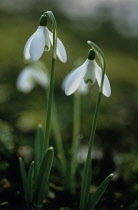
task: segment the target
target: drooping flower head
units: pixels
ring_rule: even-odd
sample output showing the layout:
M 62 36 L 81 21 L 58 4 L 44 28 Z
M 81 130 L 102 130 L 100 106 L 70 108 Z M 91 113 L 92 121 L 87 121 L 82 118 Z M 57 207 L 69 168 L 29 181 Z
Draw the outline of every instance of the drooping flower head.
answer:
M 23 69 L 19 75 L 17 79 L 17 89 L 22 92 L 25 93 L 29 93 L 36 85 L 40 85 L 41 87 L 45 88 L 49 86 L 49 78 L 46 72 L 46 68 L 43 64 L 42 62 L 38 61 L 34 63 L 31 63 L 23 68 Z
M 46 15 L 42 15 L 40 19 L 40 24 L 38 28 L 37 29 L 28 40 L 25 45 L 24 50 L 24 58 L 27 60 L 31 59 L 33 61 L 37 61 L 42 55 L 44 51 L 49 51 L 50 49 L 51 43 L 53 46 L 53 33 L 49 31 L 49 30 L 47 27 L 47 19 Z M 64 63 L 66 62 L 67 58 L 66 51 L 63 44 L 59 38 L 57 38 L 57 50 L 56 52 L 59 59 Z
M 100 88 L 102 76 L 102 70 L 99 66 L 95 60 L 95 51 L 91 49 L 89 52 L 88 57 L 84 63 L 79 67 L 72 72 L 67 79 L 65 86 L 65 93 L 66 95 L 70 95 L 76 91 L 79 87 L 83 81 L 87 84 L 89 84 L 88 83 L 92 85 L 97 81 Z M 102 92 L 105 96 L 109 97 L 111 94 L 111 90 L 109 81 L 105 73 L 104 78 Z

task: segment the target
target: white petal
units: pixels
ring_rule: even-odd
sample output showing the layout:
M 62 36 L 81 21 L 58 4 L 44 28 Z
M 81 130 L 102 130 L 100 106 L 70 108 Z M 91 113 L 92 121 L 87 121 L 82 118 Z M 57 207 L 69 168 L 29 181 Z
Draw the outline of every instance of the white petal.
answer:
M 88 64 L 86 73 L 84 79 L 85 83 L 87 83 L 94 84 L 96 79 L 95 70 L 95 61 L 93 60 L 88 60 Z
M 23 69 L 23 70 L 19 75 L 17 81 L 17 86 L 18 90 L 19 90 L 25 93 L 29 93 L 34 87 L 37 83 L 38 84 L 43 87 L 47 87 L 49 84 L 49 79 L 47 75 L 43 70 L 35 68 L 36 67 L 30 66 L 28 66 Z
M 87 69 L 88 61 L 87 59 L 83 64 L 72 73 L 68 78 L 65 85 L 65 93 L 66 95 L 70 95 L 75 92 L 80 85 L 85 75 Z
M 49 32 L 47 27 L 45 27 L 45 33 L 44 31 L 45 35 L 45 51 L 49 51 L 50 49 L 50 43 Z
M 40 86 L 44 87 L 48 87 L 49 83 L 49 79 L 46 73 L 40 69 L 34 69 L 32 73 L 33 78 L 37 84 L 38 83 Z
M 78 89 L 78 92 L 83 95 L 89 94 L 88 93 L 89 88 L 88 84 L 85 83 L 83 79 Z
M 102 92 L 105 96 L 110 97 L 111 93 L 111 90 L 110 83 L 105 73 L 104 78 L 103 88 Z M 99 87 L 101 83 L 102 71 L 102 70 L 98 65 L 97 63 L 95 71 L 96 75 L 96 77 Z
M 32 79 L 32 71 L 33 71 L 32 67 L 28 66 L 24 68 L 24 69 L 19 75 L 17 79 L 17 89 L 25 93 L 29 93 L 33 88 L 34 87 L 34 83 Z
M 64 79 L 62 83 L 62 88 L 64 91 L 66 84 L 66 83 L 70 76 L 74 71 L 72 71 L 68 74 L 67 75 Z
M 85 95 L 88 93 L 88 86 L 84 81 L 83 79 L 80 85 L 77 90 L 80 94 Z M 68 79 L 70 76 L 74 71 L 71 71 L 64 79 L 62 83 L 62 88 L 64 91 L 66 83 Z
M 67 56 L 65 48 L 63 44 L 59 38 L 57 38 L 57 52 L 56 52 L 58 57 L 61 61 L 61 62 L 65 63 L 67 60 Z M 53 33 L 51 33 L 48 29 L 49 33 L 49 37 L 52 45 L 53 45 Z
M 30 54 L 30 46 L 33 38 L 35 34 L 35 32 L 28 40 L 25 45 L 23 55 L 24 53 L 24 58 L 27 60 L 31 59 Z
M 63 44 L 59 38 L 57 40 L 57 54 L 58 58 L 62 61 L 61 62 L 65 63 L 67 60 L 67 56 L 65 48 Z
M 43 26 L 39 26 L 35 33 L 35 34 L 31 42 L 30 47 L 30 56 L 33 61 L 37 61 L 42 55 L 44 51 L 45 45 L 45 28 L 47 28 Z

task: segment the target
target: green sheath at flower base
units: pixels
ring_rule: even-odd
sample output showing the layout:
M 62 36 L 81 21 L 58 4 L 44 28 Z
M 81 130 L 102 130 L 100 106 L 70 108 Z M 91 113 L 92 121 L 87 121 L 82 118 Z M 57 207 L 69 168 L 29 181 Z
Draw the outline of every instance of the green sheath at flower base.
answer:
M 90 60 L 94 60 L 95 58 L 95 51 L 91 49 L 90 48 L 88 55 L 88 59 Z
M 47 17 L 44 15 L 43 14 L 40 18 L 40 24 L 38 25 L 43 26 L 47 26 Z

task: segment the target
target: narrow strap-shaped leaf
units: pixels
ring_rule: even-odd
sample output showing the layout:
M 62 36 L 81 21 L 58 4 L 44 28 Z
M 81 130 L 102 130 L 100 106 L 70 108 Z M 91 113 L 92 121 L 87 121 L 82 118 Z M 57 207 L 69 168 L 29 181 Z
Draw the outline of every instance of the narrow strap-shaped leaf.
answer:
M 87 209 L 90 210 L 92 210 L 96 205 L 102 196 L 106 189 L 113 176 L 113 174 L 110 174 L 110 175 L 105 178 L 105 179 L 98 188 L 96 192 L 91 196 L 89 200 Z
M 26 172 L 24 163 L 22 157 L 19 157 L 19 163 L 21 175 L 23 186 L 24 191 L 25 195 L 25 198 L 27 202 L 27 173 Z
M 91 166 L 91 161 L 88 162 L 90 163 L 85 163 L 85 166 L 83 174 L 82 187 L 80 201 L 80 210 L 85 210 L 88 202 L 90 190 L 91 180 L 92 173 Z
M 47 183 L 50 173 L 51 168 L 52 166 L 54 151 L 53 152 L 53 147 L 50 147 L 45 154 L 42 161 L 39 172 L 36 183 L 35 187 L 34 196 L 34 205 L 37 206 L 41 206 L 42 204 L 43 199 L 45 190 Z
M 32 161 L 32 163 L 30 165 L 28 173 L 27 188 L 28 202 L 31 203 L 33 196 L 33 184 L 34 178 L 33 180 L 34 176 L 34 161 Z
M 43 151 L 43 143 L 44 139 L 43 128 L 41 124 L 39 124 L 37 128 L 35 139 L 34 152 L 34 158 L 35 166 L 34 164 L 35 174 L 35 181 L 36 179 L 37 178 L 41 163 L 42 159 Z
M 65 156 L 65 154 L 63 144 L 62 138 L 61 134 L 59 121 L 57 113 L 56 106 L 55 102 L 53 100 L 53 108 L 52 106 L 53 110 L 52 119 L 53 129 L 55 137 L 55 142 L 57 149 L 58 157 L 62 166 L 62 171 L 64 176 L 65 176 L 67 164 L 66 161 L 67 163 Z
M 78 93 L 77 91 L 74 95 L 73 113 L 73 136 L 71 150 L 71 157 L 72 155 L 71 159 L 70 174 L 70 183 L 67 184 L 70 186 L 70 190 L 73 191 L 74 191 L 75 174 L 77 169 L 78 164 L 77 163 L 77 154 L 78 148 L 80 141 L 80 101 L 81 99 L 79 91 Z

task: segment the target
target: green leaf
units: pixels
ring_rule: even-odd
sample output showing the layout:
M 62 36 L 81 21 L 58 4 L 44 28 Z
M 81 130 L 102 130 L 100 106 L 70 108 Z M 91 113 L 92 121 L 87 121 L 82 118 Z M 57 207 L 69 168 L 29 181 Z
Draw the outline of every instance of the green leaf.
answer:
M 57 155 L 60 161 L 60 165 L 59 166 L 60 170 L 63 174 L 63 176 L 65 176 L 66 170 L 67 165 L 65 155 L 63 144 L 61 133 L 60 129 L 60 125 L 57 112 L 56 107 L 56 105 L 53 99 L 53 103 L 52 110 L 53 108 L 52 121 L 54 134 L 55 138 L 55 142 L 57 149 Z M 62 164 L 62 168 L 61 166 Z
M 32 161 L 32 163 L 30 165 L 28 173 L 27 188 L 27 198 L 29 203 L 31 203 L 33 196 L 33 183 L 34 179 L 33 181 L 34 175 L 34 161 Z
M 80 201 L 80 210 L 82 210 L 86 209 L 87 204 L 88 202 L 90 190 L 91 180 L 92 173 L 91 166 L 91 162 L 90 160 L 87 164 L 87 161 L 84 169 L 82 184 L 81 194 Z
M 35 139 L 34 152 L 34 160 L 35 166 L 34 164 L 35 172 L 35 181 L 36 179 L 37 178 L 41 163 L 42 159 L 43 151 L 43 143 L 44 139 L 43 128 L 41 124 L 39 124 L 37 128 Z
M 89 200 L 87 209 L 90 210 L 92 210 L 96 205 L 102 196 L 106 189 L 113 176 L 113 174 L 111 174 L 107 177 L 106 178 L 101 184 L 98 188 L 97 191 L 94 193 L 95 194 L 91 196 Z
M 24 191 L 25 195 L 25 198 L 27 202 L 27 173 L 26 172 L 24 163 L 22 158 L 20 156 L 19 158 L 19 163 L 21 175 L 23 186 Z
M 45 191 L 48 180 L 50 173 L 50 171 L 52 166 L 53 158 L 54 154 L 53 147 L 50 147 L 45 154 L 42 161 L 39 172 L 36 182 L 34 194 L 34 205 L 37 206 L 41 206 L 42 204 Z

